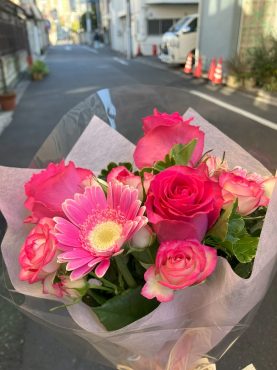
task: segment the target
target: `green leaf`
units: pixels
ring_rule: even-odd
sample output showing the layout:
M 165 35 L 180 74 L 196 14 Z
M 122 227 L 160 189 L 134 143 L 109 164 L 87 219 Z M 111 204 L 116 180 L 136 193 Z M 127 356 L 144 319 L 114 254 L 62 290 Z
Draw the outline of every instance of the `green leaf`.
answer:
M 209 232 L 205 241 L 209 244 L 225 252 L 228 258 L 233 256 L 239 262 L 243 264 L 250 263 L 255 257 L 259 238 L 249 235 L 246 228 L 245 222 L 242 216 L 236 213 L 238 202 L 236 202 L 225 210 L 224 211 L 215 225 Z
M 237 264 L 237 265 L 234 269 L 234 270 L 238 276 L 239 275 L 242 278 L 246 279 L 250 277 L 252 271 L 253 265 L 253 261 L 249 263 L 241 263 Z
M 254 258 L 256 254 L 258 242 L 259 242 L 259 238 L 257 237 L 252 237 L 247 234 L 244 235 L 244 236 L 235 243 L 233 245 L 233 250 L 234 254 L 240 263 L 247 263 L 251 262 Z
M 197 143 L 196 139 L 191 140 L 188 144 L 177 144 L 173 146 L 170 152 L 170 157 L 174 159 L 176 165 L 187 165 L 192 155 Z
M 228 229 L 228 225 L 229 219 L 232 213 L 233 209 L 233 204 L 231 205 L 223 211 L 215 225 L 209 230 L 208 235 L 209 235 L 218 239 L 222 241 L 224 241 L 227 235 Z
M 117 330 L 145 316 L 157 308 L 159 304 L 156 299 L 149 300 L 145 298 L 141 295 L 141 287 L 138 287 L 134 289 L 129 289 L 124 292 L 120 295 L 114 297 L 105 302 L 102 306 L 97 307 L 93 307 L 92 309 L 98 317 L 100 321 L 105 327 L 108 331 Z

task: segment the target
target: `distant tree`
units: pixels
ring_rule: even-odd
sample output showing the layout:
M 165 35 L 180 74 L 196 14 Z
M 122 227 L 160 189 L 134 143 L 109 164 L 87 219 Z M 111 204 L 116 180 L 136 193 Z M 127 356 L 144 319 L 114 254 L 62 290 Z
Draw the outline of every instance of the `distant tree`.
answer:
M 80 25 L 83 30 L 87 31 L 87 24 L 86 22 L 87 12 L 91 21 L 92 30 L 97 28 L 97 21 L 95 5 L 92 5 L 92 11 L 86 12 L 81 16 L 80 21 Z

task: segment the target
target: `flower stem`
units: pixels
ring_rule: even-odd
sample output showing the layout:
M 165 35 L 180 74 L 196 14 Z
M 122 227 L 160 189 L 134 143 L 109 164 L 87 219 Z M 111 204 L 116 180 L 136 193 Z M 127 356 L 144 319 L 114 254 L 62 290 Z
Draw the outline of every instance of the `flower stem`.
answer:
M 95 273 L 91 271 L 90 274 L 91 275 L 95 278 L 102 282 L 103 284 L 104 285 L 108 287 L 112 288 L 116 291 L 118 290 L 118 286 L 112 283 L 104 278 L 99 278 Z
M 92 285 L 90 285 L 91 290 L 92 289 L 101 290 L 109 292 L 114 293 L 114 289 L 102 286 Z
M 129 288 L 136 288 L 137 286 L 136 282 L 130 272 L 126 264 L 122 255 L 118 255 L 115 259 L 116 263 L 118 268 Z

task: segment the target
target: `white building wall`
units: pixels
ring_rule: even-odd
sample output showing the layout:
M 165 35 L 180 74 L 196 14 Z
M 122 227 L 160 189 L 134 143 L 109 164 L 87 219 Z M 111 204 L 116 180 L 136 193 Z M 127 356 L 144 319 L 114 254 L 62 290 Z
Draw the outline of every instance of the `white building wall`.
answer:
M 158 5 L 150 5 L 146 4 L 144 7 L 144 15 L 141 21 L 141 27 L 140 31 L 137 35 L 134 40 L 134 44 L 133 48 L 135 52 L 139 43 L 143 54 L 144 55 L 152 55 L 152 46 L 155 45 L 159 47 L 163 35 L 148 35 L 148 20 L 156 20 L 171 19 L 176 21 L 188 15 L 197 13 L 198 9 L 198 5 L 190 5 L 192 4 L 184 5 L 172 5 L 168 4 Z
M 183 3 L 187 2 L 182 0 L 182 4 L 175 4 L 179 1 L 158 1 L 159 5 L 152 0 L 131 0 L 131 22 L 132 44 L 133 55 L 136 55 L 139 47 L 144 55 L 152 55 L 152 46 L 156 44 L 157 48 L 161 42 L 162 35 L 148 35 L 148 20 L 157 20 L 168 19 L 177 20 L 189 14 L 197 13 L 198 9 L 197 1 L 187 1 L 188 5 Z M 127 47 L 126 20 L 126 0 L 100 0 L 100 5 L 102 21 L 102 25 L 110 28 L 111 47 L 119 52 L 126 53 Z

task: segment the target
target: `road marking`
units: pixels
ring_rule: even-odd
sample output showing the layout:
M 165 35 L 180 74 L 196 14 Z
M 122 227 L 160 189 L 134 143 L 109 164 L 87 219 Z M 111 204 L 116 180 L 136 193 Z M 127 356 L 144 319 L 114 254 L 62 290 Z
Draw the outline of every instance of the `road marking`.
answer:
M 117 57 L 113 57 L 113 60 L 123 65 L 127 66 L 130 64 L 128 62 L 122 59 Z
M 262 125 L 272 129 L 277 130 L 277 123 L 275 123 L 266 119 L 251 113 L 247 111 L 232 105 L 224 102 L 218 99 L 212 97 L 206 94 L 199 92 L 195 90 L 188 90 L 189 92 L 190 93 L 211 102 L 224 108 L 228 110 L 232 111 L 248 118 Z
M 98 51 L 97 50 L 87 46 L 82 46 L 83 48 L 84 49 L 95 54 L 98 54 Z

